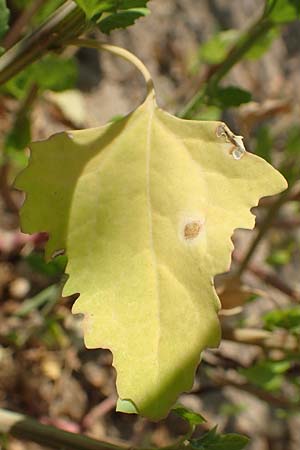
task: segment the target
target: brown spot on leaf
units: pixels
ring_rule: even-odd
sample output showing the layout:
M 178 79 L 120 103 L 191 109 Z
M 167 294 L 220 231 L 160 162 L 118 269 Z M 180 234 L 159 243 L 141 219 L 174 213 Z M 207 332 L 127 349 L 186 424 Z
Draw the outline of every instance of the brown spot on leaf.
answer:
M 187 240 L 195 239 L 199 234 L 201 230 L 202 226 L 201 222 L 199 221 L 195 221 L 188 223 L 185 225 L 184 232 L 184 238 Z

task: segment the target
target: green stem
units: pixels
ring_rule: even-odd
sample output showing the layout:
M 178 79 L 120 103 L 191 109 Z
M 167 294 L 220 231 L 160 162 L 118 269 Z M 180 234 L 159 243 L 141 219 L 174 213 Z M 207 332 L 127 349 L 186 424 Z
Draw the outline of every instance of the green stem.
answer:
M 0 59 L 0 85 L 4 83 L 49 51 L 61 48 L 66 40 L 73 38 L 81 34 L 87 27 L 85 15 L 83 11 L 72 1 L 68 0 L 49 18 L 47 22 L 31 34 L 20 41 L 5 53 Z
M 198 111 L 200 106 L 209 98 L 212 98 L 216 89 L 221 81 L 228 73 L 243 57 L 259 39 L 267 33 L 274 25 L 269 19 L 264 16 L 251 26 L 251 27 L 239 40 L 236 45 L 232 48 L 228 55 L 221 64 L 215 66 L 214 70 L 211 70 L 209 78 L 206 83 L 195 95 L 182 111 L 177 115 L 180 117 L 186 119 L 190 119 L 194 117 Z

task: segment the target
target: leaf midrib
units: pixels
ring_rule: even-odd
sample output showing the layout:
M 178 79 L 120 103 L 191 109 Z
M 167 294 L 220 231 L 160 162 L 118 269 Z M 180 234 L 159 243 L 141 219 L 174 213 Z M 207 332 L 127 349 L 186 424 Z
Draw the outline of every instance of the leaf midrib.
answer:
M 149 226 L 149 242 L 152 260 L 156 283 L 155 289 L 156 291 L 157 309 L 158 315 L 157 319 L 158 325 L 156 351 L 157 356 L 155 360 L 156 362 L 156 374 L 157 378 L 159 377 L 160 365 L 159 350 L 160 346 L 161 334 L 161 326 L 160 303 L 160 290 L 158 272 L 158 267 L 157 258 L 154 245 L 153 226 L 153 218 L 152 209 L 153 211 L 151 196 L 151 143 L 153 120 L 155 109 L 155 105 L 154 101 L 150 97 L 149 102 L 149 119 L 147 128 L 146 147 L 146 181 L 147 203 Z

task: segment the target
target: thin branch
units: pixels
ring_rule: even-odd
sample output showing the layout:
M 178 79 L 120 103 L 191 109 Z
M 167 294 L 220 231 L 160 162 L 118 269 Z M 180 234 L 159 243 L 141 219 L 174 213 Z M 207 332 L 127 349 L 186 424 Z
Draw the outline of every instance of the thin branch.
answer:
M 62 449 L 67 450 L 138 450 L 131 446 L 127 446 L 117 445 L 93 439 L 87 436 L 62 430 L 55 427 L 43 424 L 34 419 L 19 413 L 13 412 L 0 408 L 0 433 L 7 434 L 17 438 L 34 442 L 38 444 L 60 450 Z M 184 436 L 171 445 L 163 447 L 159 450 L 176 450 L 182 444 L 182 440 L 188 438 Z M 155 450 L 144 448 L 141 450 Z
M 126 447 L 122 447 L 99 441 L 90 438 L 86 436 L 61 430 L 55 427 L 43 424 L 31 418 L 25 416 L 21 414 L 5 410 L 6 409 L 0 409 L 0 433 L 6 433 L 18 438 L 30 441 L 56 449 L 77 450 L 122 450 Z
M 26 67 L 40 58 L 51 50 L 60 50 L 65 41 L 76 37 L 88 28 L 89 24 L 86 21 L 85 13 L 72 1 L 68 0 L 48 19 L 46 23 L 41 26 L 31 34 L 20 41 L 6 52 L 0 59 L 0 85 L 4 83 L 14 76 Z
M 185 107 L 178 115 L 180 117 L 186 119 L 192 119 L 198 111 L 200 106 L 207 100 L 207 97 L 212 97 L 215 90 L 221 81 L 228 73 L 244 56 L 252 47 L 260 39 L 275 25 L 264 15 L 250 27 L 248 31 L 244 33 L 238 41 L 229 52 L 227 56 L 222 63 L 211 67 L 207 75 L 206 84 L 201 88 L 198 91 L 195 95 Z
M 253 264 L 248 264 L 247 269 L 251 273 L 261 279 L 262 281 L 280 291 L 289 297 L 293 301 L 296 303 L 300 303 L 300 291 L 295 289 L 290 286 L 285 282 L 279 278 L 277 274 L 271 272 L 261 268 Z
M 234 374 L 236 376 L 231 376 L 227 375 L 225 371 L 221 369 L 216 370 L 210 370 L 209 375 L 210 379 L 216 384 L 221 387 L 231 386 L 243 391 L 247 392 L 266 402 L 271 404 L 276 407 L 286 408 L 290 410 L 299 408 L 299 405 L 293 403 L 290 399 L 286 397 L 281 394 L 275 395 L 269 392 L 259 388 L 245 381 L 244 377 L 240 376 L 236 371 Z
M 46 2 L 46 0 L 37 0 L 31 4 L 28 8 L 25 7 L 6 35 L 3 40 L 2 46 L 6 49 L 9 48 L 17 42 L 21 35 L 25 27 L 30 21 L 31 19 L 36 13 Z
M 223 339 L 247 345 L 256 345 L 264 348 L 269 350 L 274 349 L 280 350 L 288 352 L 294 352 L 298 354 L 300 347 L 299 343 L 296 337 L 285 331 L 279 332 L 273 332 L 266 330 L 251 328 L 233 328 L 226 325 L 222 327 L 222 337 Z

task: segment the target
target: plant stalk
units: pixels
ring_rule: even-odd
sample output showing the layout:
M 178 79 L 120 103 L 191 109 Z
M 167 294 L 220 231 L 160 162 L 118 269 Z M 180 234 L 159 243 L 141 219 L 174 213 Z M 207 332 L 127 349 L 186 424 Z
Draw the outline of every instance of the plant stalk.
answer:
M 46 53 L 51 50 L 60 50 L 65 41 L 78 36 L 89 27 L 88 26 L 84 12 L 71 0 L 68 0 L 50 17 L 46 23 L 42 25 L 34 32 L 20 41 L 8 50 L 0 59 L 0 85 L 6 82 L 26 67 L 37 60 Z
M 122 450 L 125 448 L 93 439 L 86 436 L 61 430 L 55 427 L 42 424 L 35 420 L 18 413 L 12 412 L 4 409 L 0 409 L 0 433 L 9 434 L 17 438 L 31 441 L 41 445 L 60 450 L 62 449 L 69 450 Z
M 222 63 L 219 64 L 210 70 L 209 76 L 207 81 L 204 85 L 195 95 L 185 107 L 178 115 L 180 118 L 187 119 L 192 119 L 197 113 L 200 106 L 210 98 L 212 98 L 216 89 L 221 81 L 228 73 L 243 57 L 259 39 L 267 33 L 275 25 L 266 17 L 264 16 L 253 24 L 250 28 L 239 40 L 229 52 L 227 56 Z
M 0 434 L 7 434 L 19 439 L 26 440 L 48 447 L 59 450 L 147 450 L 156 450 L 152 448 L 137 449 L 133 447 L 112 444 L 94 439 L 84 435 L 65 431 L 49 425 L 45 425 L 30 417 L 0 408 Z M 182 443 L 190 437 L 190 433 L 177 441 L 172 445 L 163 447 L 159 450 L 177 450 L 184 447 L 185 449 L 189 450 L 189 446 Z

